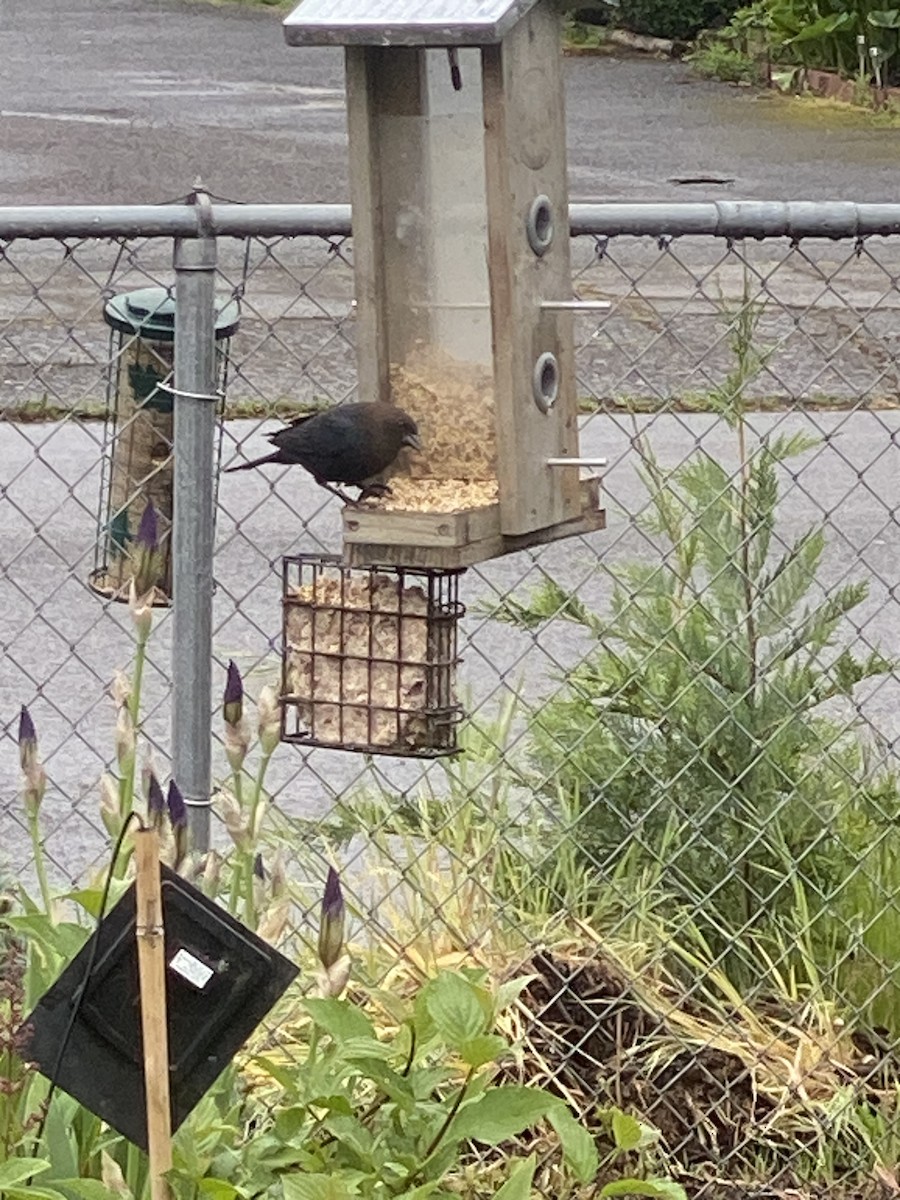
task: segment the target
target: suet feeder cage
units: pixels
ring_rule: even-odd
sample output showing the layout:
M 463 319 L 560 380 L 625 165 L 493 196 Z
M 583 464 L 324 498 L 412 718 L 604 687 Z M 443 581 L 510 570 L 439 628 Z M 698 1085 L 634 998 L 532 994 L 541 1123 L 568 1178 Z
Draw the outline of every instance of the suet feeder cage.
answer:
M 347 563 L 455 568 L 604 525 L 597 478 L 581 480 L 579 451 L 572 323 L 575 311 L 608 306 L 575 299 L 571 284 L 560 14 L 553 0 L 305 0 L 284 22 L 290 45 L 345 45 L 360 398 L 392 401 L 416 419 L 425 449 L 391 480 L 393 496 L 344 510 L 344 550 Z
M 308 745 L 411 757 L 433 757 L 454 752 L 460 711 L 456 700 L 457 626 L 464 609 L 458 598 L 458 571 L 395 567 L 349 568 L 337 556 L 309 554 L 285 558 L 283 568 L 283 625 L 282 740 Z
M 106 598 L 126 601 L 133 572 L 132 548 L 144 510 L 151 501 L 159 518 L 159 573 L 154 592 L 156 604 L 168 604 L 171 597 L 170 533 L 173 509 L 174 467 L 174 377 L 175 305 L 172 288 L 150 287 L 114 296 L 105 306 L 104 317 L 110 328 L 110 368 L 107 376 L 106 425 L 95 567 L 90 576 L 91 589 Z M 233 299 L 220 306 L 216 320 L 218 390 L 224 398 L 230 337 L 238 326 L 238 305 Z
M 295 965 L 170 869 L 163 867 L 161 887 L 164 929 L 171 1117 L 172 1130 L 177 1129 L 299 972 Z M 133 884 L 98 927 L 96 953 L 90 940 L 40 1000 L 19 1031 L 23 1057 L 129 1140 L 146 1150 L 147 1134 L 136 924 L 135 888 Z

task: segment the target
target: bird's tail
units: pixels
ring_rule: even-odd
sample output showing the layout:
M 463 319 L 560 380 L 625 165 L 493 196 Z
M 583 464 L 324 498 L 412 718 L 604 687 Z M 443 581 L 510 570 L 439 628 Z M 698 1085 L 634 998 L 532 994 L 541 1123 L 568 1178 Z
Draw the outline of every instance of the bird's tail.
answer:
M 274 452 L 256 459 L 238 465 L 225 468 L 225 472 L 232 472 L 250 469 L 271 462 L 282 462 L 280 450 Z

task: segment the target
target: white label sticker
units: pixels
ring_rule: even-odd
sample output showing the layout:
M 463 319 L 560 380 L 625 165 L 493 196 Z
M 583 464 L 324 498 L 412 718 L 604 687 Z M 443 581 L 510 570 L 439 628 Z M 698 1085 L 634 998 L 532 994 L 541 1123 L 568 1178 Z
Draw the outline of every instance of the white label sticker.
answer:
M 209 967 L 183 948 L 178 950 L 170 962 L 169 967 L 191 984 L 201 990 L 207 985 L 214 973 L 213 969 Z

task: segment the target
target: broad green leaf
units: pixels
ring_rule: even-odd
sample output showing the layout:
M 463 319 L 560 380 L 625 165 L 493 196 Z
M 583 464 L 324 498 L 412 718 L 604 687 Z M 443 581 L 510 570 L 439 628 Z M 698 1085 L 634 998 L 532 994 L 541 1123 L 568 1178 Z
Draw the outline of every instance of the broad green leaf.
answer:
M 499 1035 L 489 1034 L 483 1034 L 462 1042 L 459 1046 L 459 1053 L 464 1062 L 471 1067 L 477 1068 L 500 1058 L 509 1048 L 506 1039 Z
M 793 45 L 816 40 L 828 35 L 848 29 L 854 24 L 854 15 L 846 11 L 826 16 L 803 27 L 800 31 L 790 38 L 786 39 L 785 45 Z
M 4 1200 L 68 1200 L 63 1193 L 51 1188 L 25 1185 L 5 1188 L 0 1193 Z
M 337 1175 L 308 1173 L 282 1176 L 284 1200 L 350 1200 L 359 1193 L 358 1186 Z
M 425 987 L 425 1002 L 429 1013 L 434 1021 L 439 1033 L 450 1046 L 455 1047 L 481 1034 L 485 1030 L 486 1021 L 484 1012 L 474 987 L 461 975 L 451 972 L 444 972 Z
M 900 28 L 900 10 L 896 9 L 884 10 L 873 11 L 868 14 L 866 19 L 869 24 L 878 28 L 888 28 L 895 29 Z
M 364 1063 L 372 1060 L 387 1061 L 395 1057 L 395 1051 L 391 1045 L 381 1042 L 372 1037 L 350 1037 L 339 1042 L 339 1056 L 341 1060 L 356 1063 Z
M 659 1131 L 654 1127 L 641 1121 L 617 1108 L 613 1108 L 611 1118 L 611 1128 L 617 1149 L 627 1151 L 647 1147 L 655 1144 L 659 1138 Z
M 324 1120 L 324 1128 L 339 1142 L 346 1147 L 361 1160 L 366 1160 L 366 1166 L 372 1152 L 374 1140 L 371 1132 L 355 1116 L 331 1115 Z
M 197 1181 L 197 1188 L 201 1195 L 210 1197 L 210 1200 L 243 1200 L 248 1194 L 247 1189 L 239 1188 L 224 1179 L 207 1177 Z
M 374 1028 L 370 1020 L 354 1005 L 342 1000 L 318 998 L 309 998 L 304 1003 L 315 1024 L 327 1032 L 339 1043 L 351 1038 L 375 1038 Z
M 633 1196 L 661 1197 L 665 1200 L 687 1200 L 687 1195 L 683 1187 L 673 1181 L 660 1179 L 639 1179 L 627 1178 L 610 1182 L 603 1186 L 599 1193 L 601 1197 Z
M 562 1101 L 536 1088 L 511 1085 L 491 1089 L 476 1100 L 462 1107 L 452 1123 L 449 1133 L 450 1137 L 469 1139 L 491 1145 L 495 1145 L 517 1135 L 547 1116 L 551 1109 L 562 1105 Z
M 50 1160 L 54 1176 L 58 1178 L 76 1178 L 79 1171 L 79 1159 L 73 1121 L 79 1106 L 75 1100 L 64 1093 L 60 1093 L 50 1107 L 44 1132 L 44 1147 Z
M 581 1183 L 589 1183 L 595 1178 L 599 1167 L 599 1156 L 593 1136 L 583 1124 L 577 1120 L 568 1108 L 561 1106 L 550 1109 L 546 1117 L 559 1137 L 565 1162 Z
M 4 1189 L 13 1185 L 21 1183 L 30 1178 L 45 1172 L 50 1169 L 50 1163 L 43 1159 L 12 1158 L 0 1164 L 0 1189 Z
M 640 1145 L 641 1131 L 638 1120 L 616 1108 L 611 1111 L 611 1130 L 617 1150 L 629 1151 Z
M 522 993 L 538 976 L 534 974 L 517 977 L 502 983 L 497 987 L 495 1002 L 495 1008 L 498 1013 L 503 1011 L 518 999 Z
M 529 1200 L 536 1163 L 536 1156 L 532 1153 L 528 1158 L 514 1163 L 511 1169 L 509 1177 L 499 1190 L 495 1194 L 494 1200 Z
M 98 1180 L 73 1178 L 61 1180 L 54 1179 L 54 1184 L 82 1200 L 122 1200 L 122 1194 Z M 228 1200 L 233 1200 L 229 1196 Z

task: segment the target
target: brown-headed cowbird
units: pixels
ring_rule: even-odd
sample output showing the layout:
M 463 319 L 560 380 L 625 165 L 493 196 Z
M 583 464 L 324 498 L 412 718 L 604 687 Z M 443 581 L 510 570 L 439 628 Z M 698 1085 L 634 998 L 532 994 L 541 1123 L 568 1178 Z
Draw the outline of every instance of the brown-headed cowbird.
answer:
M 342 483 L 361 488 L 360 498 L 389 490 L 382 484 L 369 484 L 372 479 L 390 466 L 404 447 L 422 449 L 416 422 L 406 413 L 390 403 L 373 402 L 342 405 L 326 411 L 298 418 L 286 427 L 267 435 L 277 449 L 266 456 L 226 469 L 230 471 L 244 470 L 268 463 L 299 464 L 312 474 L 317 483 L 350 504 L 354 502 L 333 484 Z

